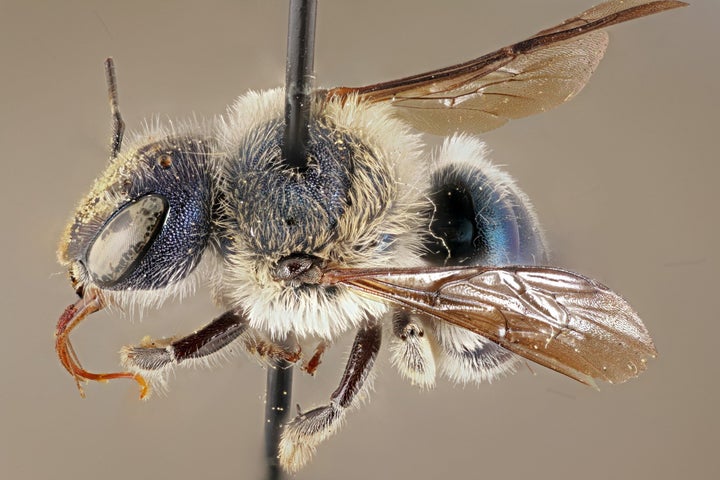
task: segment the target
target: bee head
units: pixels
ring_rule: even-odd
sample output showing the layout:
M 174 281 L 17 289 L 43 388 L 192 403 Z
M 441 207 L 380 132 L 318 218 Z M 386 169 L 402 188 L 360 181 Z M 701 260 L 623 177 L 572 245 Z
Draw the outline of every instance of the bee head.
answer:
M 160 139 L 147 137 L 119 154 L 94 184 L 89 194 L 82 200 L 64 234 L 58 251 L 59 261 L 69 269 L 71 281 L 79 294 L 89 287 L 111 292 L 157 290 L 176 284 L 187 277 L 196 267 L 211 241 L 214 194 L 213 190 L 214 166 L 212 155 L 215 148 L 213 141 L 201 136 L 170 135 Z

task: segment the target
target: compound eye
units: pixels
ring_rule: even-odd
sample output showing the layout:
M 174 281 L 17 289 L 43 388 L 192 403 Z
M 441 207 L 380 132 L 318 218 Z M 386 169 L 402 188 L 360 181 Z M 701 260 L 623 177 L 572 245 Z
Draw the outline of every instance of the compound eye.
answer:
M 88 249 L 85 264 L 88 271 L 96 284 L 101 287 L 111 287 L 131 274 L 146 253 L 161 230 L 168 211 L 168 202 L 163 196 L 155 194 L 148 194 L 137 199 L 119 209 L 103 226 Z

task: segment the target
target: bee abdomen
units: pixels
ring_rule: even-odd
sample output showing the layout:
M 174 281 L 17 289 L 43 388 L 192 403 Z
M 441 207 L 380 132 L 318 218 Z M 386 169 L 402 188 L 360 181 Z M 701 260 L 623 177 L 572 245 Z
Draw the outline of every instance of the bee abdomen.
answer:
M 436 159 L 437 168 L 431 175 L 429 197 L 432 203 L 428 215 L 428 232 L 425 243 L 428 253 L 423 257 L 432 265 L 498 265 L 543 263 L 546 259 L 545 243 L 538 221 L 528 197 L 518 188 L 513 179 L 486 159 L 484 144 L 475 138 L 464 136 L 455 136 L 445 141 Z M 451 324 L 434 321 L 434 335 L 439 353 L 437 360 L 440 373 L 451 380 L 459 383 L 490 381 L 514 372 L 521 359 L 515 354 L 477 334 Z
M 465 136 L 455 136 L 445 142 L 437 158 L 438 168 L 432 173 L 429 197 L 432 202 L 425 245 L 428 251 L 424 258 L 431 263 L 438 265 L 478 265 L 533 264 L 545 260 L 546 253 L 545 243 L 534 211 L 527 197 L 517 186 L 511 177 L 485 159 L 484 145 L 478 140 Z

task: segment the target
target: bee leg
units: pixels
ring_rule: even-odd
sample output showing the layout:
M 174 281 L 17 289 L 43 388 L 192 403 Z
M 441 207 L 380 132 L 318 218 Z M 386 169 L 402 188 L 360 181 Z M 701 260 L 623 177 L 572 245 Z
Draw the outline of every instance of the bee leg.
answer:
M 300 360 L 302 351 L 299 346 L 292 342 L 285 344 L 273 341 L 257 331 L 253 331 L 243 335 L 243 345 L 249 354 L 255 358 L 261 363 L 267 366 L 276 366 L 280 360 L 293 364 Z M 291 348 L 294 344 L 295 348 Z
M 185 337 L 156 340 L 146 338 L 137 346 L 124 346 L 121 351 L 121 362 L 125 368 L 134 373 L 139 373 L 157 384 L 165 385 L 168 372 L 176 366 L 187 361 L 202 359 L 209 360 L 215 354 L 221 351 L 244 333 L 248 326 L 248 320 L 242 310 L 231 310 L 221 315 L 202 328 Z
M 412 315 L 407 310 L 397 309 L 393 315 L 392 325 L 394 337 L 390 342 L 391 361 L 403 377 L 409 379 L 413 385 L 417 385 L 423 388 L 431 388 L 435 386 L 436 370 L 435 359 L 433 354 L 431 340 L 420 316 Z
M 308 462 L 314 453 L 318 444 L 334 433 L 342 422 L 345 413 L 353 404 L 369 375 L 380 347 L 382 331 L 380 324 L 374 321 L 359 329 L 357 334 L 339 386 L 331 395 L 329 404 L 300 414 L 285 426 L 279 448 L 279 457 L 280 463 L 286 471 L 295 472 Z
M 320 341 L 317 346 L 314 354 L 308 361 L 303 363 L 302 369 L 307 373 L 312 376 L 313 376 L 318 367 L 322 363 L 321 358 L 328 346 L 328 344 L 324 341 Z
M 516 372 L 518 365 L 522 362 L 522 358 L 491 341 L 466 329 L 438 321 L 435 325 L 435 335 L 438 346 L 441 352 L 439 356 L 439 366 L 442 374 L 451 380 L 460 383 L 474 382 L 479 383 L 484 381 L 491 382 L 496 379 Z

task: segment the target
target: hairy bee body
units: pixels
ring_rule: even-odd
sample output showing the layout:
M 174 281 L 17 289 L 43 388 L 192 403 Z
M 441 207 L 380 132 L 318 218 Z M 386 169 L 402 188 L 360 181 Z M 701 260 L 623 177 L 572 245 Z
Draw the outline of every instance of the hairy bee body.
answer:
M 274 90 L 244 95 L 215 126 L 200 138 L 192 129 L 154 127 L 150 133 L 143 134 L 114 160 L 81 204 L 60 246 L 59 259 L 69 267 L 77 288 L 102 290 L 105 300 L 119 306 L 158 305 L 175 293 L 186 294 L 199 282 L 208 282 L 223 309 L 243 309 L 249 319 L 249 327 L 274 340 L 285 339 L 290 335 L 328 340 L 373 318 L 381 318 L 390 311 L 386 303 L 343 287 L 279 281 L 274 275 L 277 263 L 290 255 L 309 255 L 330 267 L 370 268 L 391 265 L 396 268 L 426 265 L 490 265 L 531 264 L 546 258 L 544 240 L 530 202 L 509 176 L 487 161 L 484 144 L 473 136 L 459 135 L 448 138 L 435 154 L 423 148 L 419 135 L 393 116 L 389 106 L 352 100 L 316 103 L 311 130 L 307 173 L 282 168 L 283 91 Z M 491 379 L 502 370 L 485 368 L 488 350 L 497 348 L 476 334 L 426 318 L 419 320 L 429 332 L 437 331 L 439 345 L 428 346 L 426 365 L 447 351 L 475 351 L 471 363 L 443 369 L 449 377 L 464 381 Z M 118 228 L 111 219 L 133 212 L 131 206 L 153 194 L 165 200 L 162 222 L 140 221 Z M 121 229 L 157 229 L 139 240 L 137 248 L 130 242 L 103 243 L 109 234 L 133 235 Z M 421 380 L 406 372 L 417 384 L 432 385 L 434 377 Z M 105 255 L 102 265 L 95 262 L 95 249 Z M 435 342 L 431 333 L 425 340 Z
M 273 90 L 257 94 L 252 93 L 240 98 L 220 127 L 221 149 L 225 153 L 223 182 L 225 193 L 222 228 L 226 247 L 221 295 L 229 307 L 245 307 L 251 319 L 250 325 L 281 339 L 291 332 L 299 336 L 318 336 L 328 339 L 359 324 L 368 316 L 381 316 L 387 309 L 384 303 L 342 288 L 280 282 L 274 278 L 275 265 L 286 256 L 300 254 L 316 257 L 325 265 L 361 267 L 375 267 L 384 265 L 411 266 L 419 264 L 424 184 L 427 180 L 417 136 L 398 120 L 392 119 L 383 105 L 360 105 L 356 102 L 318 104 L 310 132 L 308 170 L 302 173 L 282 168 L 283 91 Z
M 300 414 L 284 426 L 279 449 L 280 464 L 294 472 L 309 460 L 319 443 L 337 430 L 366 387 L 386 329 L 392 362 L 403 376 L 420 387 L 433 387 L 438 374 L 458 382 L 485 382 L 514 371 L 523 357 L 592 386 L 596 379 L 618 383 L 639 375 L 656 352 L 651 338 L 637 314 L 624 299 L 600 283 L 576 273 L 547 265 L 547 246 L 531 202 L 508 175 L 489 162 L 483 142 L 463 132 L 479 133 L 564 103 L 582 90 L 609 43 L 604 27 L 686 5 L 676 0 L 610 0 L 529 38 L 461 64 L 372 85 L 315 92 L 302 168 L 284 158 L 284 92 L 279 89 L 244 95 L 213 124 L 156 125 L 122 148 L 124 125 L 119 113 L 112 59 L 106 62 L 114 126 L 110 164 L 79 206 L 62 239 L 58 254 L 80 299 L 65 309 L 58 322 L 55 347 L 61 364 L 79 382 L 133 377 L 142 387 L 141 397 L 148 392 L 146 380 L 163 387 L 173 367 L 212 361 L 236 344 L 265 362 L 298 362 L 312 375 L 328 343 L 350 328 L 357 333 L 339 385 L 326 404 Z M 208 285 L 223 314 L 186 336 L 144 341 L 121 350 L 122 373 L 95 374 L 83 369 L 69 339 L 70 330 L 90 314 L 112 304 L 128 310 L 160 305 L 167 299 L 188 294 L 199 281 Z M 421 132 L 447 135 L 434 152 L 422 143 Z
M 203 138 L 181 130 L 156 128 L 136 140 L 111 164 L 82 203 L 60 249 L 60 259 L 68 265 L 79 289 L 101 290 L 106 301 L 121 306 L 158 305 L 173 293 L 187 294 L 198 282 L 206 282 L 214 289 L 213 296 L 224 309 L 241 309 L 247 317 L 249 329 L 260 338 L 285 341 L 290 334 L 304 346 L 318 338 L 327 341 L 370 320 L 391 315 L 386 303 L 344 287 L 277 280 L 275 270 L 279 261 L 294 254 L 314 257 L 325 267 L 373 268 L 391 265 L 396 268 L 426 265 L 490 265 L 531 264 L 546 258 L 544 240 L 530 202 L 509 176 L 488 162 L 483 142 L 461 134 L 448 138 L 435 154 L 423 148 L 420 138 L 383 104 L 372 104 L 352 99 L 342 102 L 317 102 L 310 132 L 308 172 L 282 169 L 283 91 L 272 90 L 244 95 Z M 422 339 L 401 335 L 391 338 L 392 361 L 412 383 L 427 387 L 433 386 L 437 371 L 458 382 L 487 381 L 513 370 L 519 358 L 481 336 L 423 315 L 410 315 L 394 328 L 416 328 L 423 333 Z M 134 248 L 131 242 L 102 243 L 112 233 L 134 238 L 131 230 L 156 227 L 156 221 L 136 221 L 136 226 L 115 227 L 111 219 L 134 212 L 132 206 L 150 195 L 157 195 L 166 201 L 163 222 Z M 167 372 L 125 362 L 128 368 L 164 383 Z M 166 241 L 183 228 L 183 243 Z M 106 254 L 100 266 L 93 251 Z M 132 261 L 119 261 L 126 249 Z M 103 281 L 96 272 L 111 272 Z

